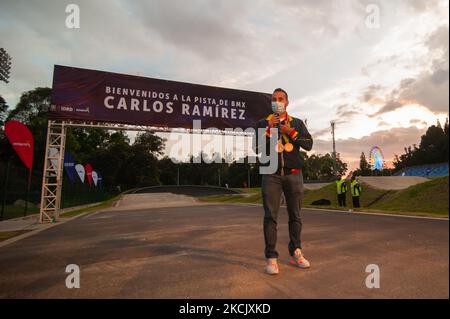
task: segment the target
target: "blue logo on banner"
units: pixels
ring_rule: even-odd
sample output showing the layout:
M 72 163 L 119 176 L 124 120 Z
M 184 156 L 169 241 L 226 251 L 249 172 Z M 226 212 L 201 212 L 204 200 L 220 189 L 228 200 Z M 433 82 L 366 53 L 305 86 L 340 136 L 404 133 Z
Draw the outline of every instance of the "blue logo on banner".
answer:
M 71 154 L 67 151 L 65 151 L 64 162 L 64 168 L 66 173 L 68 177 L 71 182 L 74 182 L 76 174 L 75 166 L 75 162 Z
M 100 189 L 103 189 L 103 180 L 101 175 L 100 172 L 97 171 L 98 178 L 98 182 L 97 182 Z

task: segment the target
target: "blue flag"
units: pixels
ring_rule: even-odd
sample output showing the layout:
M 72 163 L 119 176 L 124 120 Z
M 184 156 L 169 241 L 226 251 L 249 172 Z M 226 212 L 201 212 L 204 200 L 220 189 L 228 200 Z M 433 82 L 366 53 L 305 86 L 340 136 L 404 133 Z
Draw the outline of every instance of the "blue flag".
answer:
M 98 182 L 96 183 L 98 183 L 98 187 L 102 190 L 103 190 L 103 180 L 101 175 L 100 172 L 97 171 L 98 178 Z
M 76 174 L 75 166 L 75 162 L 71 154 L 67 151 L 65 151 L 64 160 L 64 169 L 68 177 L 71 182 L 74 182 Z

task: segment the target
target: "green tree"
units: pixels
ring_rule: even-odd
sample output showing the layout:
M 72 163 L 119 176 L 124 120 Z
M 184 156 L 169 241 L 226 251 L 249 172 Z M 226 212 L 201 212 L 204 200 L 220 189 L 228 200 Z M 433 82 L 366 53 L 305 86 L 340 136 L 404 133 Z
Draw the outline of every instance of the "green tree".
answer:
M 120 179 L 127 187 L 137 187 L 151 185 L 156 185 L 160 184 L 158 170 L 158 156 L 162 155 L 163 147 L 163 139 L 151 132 L 147 132 L 138 134 L 133 144 L 130 149 L 131 154 L 123 169 L 124 174 L 122 174 Z
M 27 125 L 32 125 L 38 119 L 40 124 L 44 123 L 46 126 L 47 122 L 47 112 L 49 108 L 51 96 L 51 88 L 42 88 L 40 87 L 26 92 L 22 94 L 18 103 L 15 108 L 10 111 L 8 115 L 8 120 L 14 119 L 19 121 Z
M 448 146 L 449 142 L 448 127 L 448 118 L 443 128 L 438 120 L 437 124 L 429 127 L 424 135 L 422 135 L 419 146 L 415 145 L 409 146 L 404 148 L 404 154 L 399 156 L 395 155 L 393 163 L 396 171 L 397 171 L 410 166 L 448 162 L 449 158 L 449 150 Z
M 370 167 L 368 161 L 367 162 L 365 154 L 366 153 L 362 152 L 360 158 L 360 169 L 362 172 L 366 172 L 370 170 Z
M 158 165 L 158 170 L 159 180 L 162 185 L 176 185 L 177 183 L 177 174 L 178 170 L 182 165 L 179 163 L 174 162 L 172 159 L 167 156 L 164 156 L 163 158 L 159 160 Z
M 334 161 L 332 155 L 328 153 L 324 155 L 318 154 L 312 154 L 309 158 L 305 159 L 304 166 L 304 174 L 307 175 L 310 180 L 330 180 L 334 179 L 334 175 L 333 168 Z M 339 153 L 336 157 L 336 164 L 337 174 L 344 175 L 347 170 L 347 164 L 341 161 Z
M 3 98 L 4 97 L 0 96 L 0 161 L 6 161 L 7 155 L 11 153 L 10 147 L 8 142 L 4 133 L 4 127 L 5 119 L 7 118 L 7 114 L 8 106 L 6 102 Z
M 370 166 L 366 158 L 366 156 L 364 152 L 362 152 L 360 158 L 360 162 L 359 169 L 355 170 L 353 173 L 354 175 L 361 176 L 368 176 L 372 175 L 372 170 L 371 172 Z
M 4 122 L 7 116 L 7 113 L 8 105 L 2 96 L 0 94 L 0 129 L 3 130 L 3 128 Z

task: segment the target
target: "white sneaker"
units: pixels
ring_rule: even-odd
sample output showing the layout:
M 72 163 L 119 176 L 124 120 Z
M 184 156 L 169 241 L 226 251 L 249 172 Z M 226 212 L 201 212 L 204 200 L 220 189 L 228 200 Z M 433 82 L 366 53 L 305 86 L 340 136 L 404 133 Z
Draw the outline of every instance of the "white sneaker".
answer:
M 267 264 L 265 268 L 265 273 L 271 275 L 275 275 L 279 273 L 279 269 L 278 265 L 277 260 L 276 258 L 268 258 L 267 260 Z
M 291 264 L 299 268 L 305 269 L 310 268 L 310 264 L 308 260 L 304 257 L 300 249 L 298 248 L 297 248 L 294 253 L 294 256 L 291 257 L 290 264 Z

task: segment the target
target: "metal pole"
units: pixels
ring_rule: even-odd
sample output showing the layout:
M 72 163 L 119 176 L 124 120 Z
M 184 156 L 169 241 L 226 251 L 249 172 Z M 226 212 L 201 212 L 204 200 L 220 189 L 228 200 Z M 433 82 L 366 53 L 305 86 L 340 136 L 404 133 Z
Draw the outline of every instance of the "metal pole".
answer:
M 218 168 L 218 182 L 219 186 L 218 184 L 219 188 L 221 185 L 221 177 L 220 168 Z
M 331 121 L 332 136 L 333 152 L 333 164 L 334 176 L 337 176 L 337 162 L 336 153 L 335 136 L 335 122 L 333 121 Z
M 248 188 L 252 187 L 250 185 L 250 167 L 249 165 L 248 172 Z
M 4 187 L 3 194 L 2 207 L 1 211 L 0 220 L 3 220 L 4 216 L 4 211 L 6 204 L 7 191 L 7 187 L 9 176 L 11 161 L 12 157 L 9 157 L 7 164 L 7 165 L 5 168 L 5 174 Z
M 30 168 L 29 173 L 27 184 L 25 199 L 25 203 L 24 216 L 28 215 L 27 214 L 28 208 L 29 192 L 31 183 L 32 170 Z
M 56 218 L 60 217 L 59 216 L 59 212 L 61 205 L 62 184 L 63 180 L 63 175 L 65 148 L 65 144 L 67 129 L 65 126 L 65 122 L 62 122 L 61 125 L 59 151 L 57 174 L 56 179 L 58 184 L 57 191 L 56 201 L 57 205 L 56 214 Z
M 180 185 L 179 178 L 179 165 L 177 165 L 177 185 L 179 186 Z

